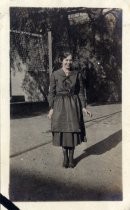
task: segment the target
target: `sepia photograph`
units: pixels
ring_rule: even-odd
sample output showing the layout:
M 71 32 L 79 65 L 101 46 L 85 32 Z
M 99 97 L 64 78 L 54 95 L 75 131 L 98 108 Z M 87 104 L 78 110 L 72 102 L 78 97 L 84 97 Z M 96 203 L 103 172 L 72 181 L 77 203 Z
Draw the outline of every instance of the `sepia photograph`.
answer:
M 69 201 L 123 201 L 122 173 L 122 14 L 122 9 L 118 8 L 62 7 L 9 7 L 10 25 L 10 44 L 9 48 L 10 72 L 10 124 L 9 195 L 10 200 L 14 202 Z

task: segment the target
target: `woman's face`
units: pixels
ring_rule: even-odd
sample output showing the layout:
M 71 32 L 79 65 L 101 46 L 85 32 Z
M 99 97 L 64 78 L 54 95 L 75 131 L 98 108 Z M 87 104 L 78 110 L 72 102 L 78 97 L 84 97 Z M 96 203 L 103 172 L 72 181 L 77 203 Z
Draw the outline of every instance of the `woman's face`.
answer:
M 67 56 L 67 57 L 63 59 L 62 66 L 64 69 L 70 69 L 73 62 L 72 59 L 72 55 L 71 55 Z

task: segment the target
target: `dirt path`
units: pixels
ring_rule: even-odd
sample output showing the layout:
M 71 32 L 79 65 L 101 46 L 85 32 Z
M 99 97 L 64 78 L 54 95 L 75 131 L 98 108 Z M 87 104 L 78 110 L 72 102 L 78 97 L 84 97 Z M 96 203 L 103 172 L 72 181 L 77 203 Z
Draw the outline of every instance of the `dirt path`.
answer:
M 11 120 L 11 155 L 10 162 L 11 166 L 10 187 L 10 198 L 14 201 L 49 201 L 90 200 L 122 200 L 122 167 L 121 163 L 122 157 L 122 151 L 121 142 L 122 138 L 121 131 L 121 105 L 117 104 L 115 105 L 91 106 L 90 109 L 93 113 L 93 119 L 84 118 L 86 127 L 88 142 L 76 147 L 75 154 L 75 160 L 77 164 L 74 169 L 66 169 L 62 168 L 62 152 L 60 147 L 54 147 L 51 143 L 50 122 L 47 118 L 45 113 L 41 115 L 27 118 L 15 119 Z

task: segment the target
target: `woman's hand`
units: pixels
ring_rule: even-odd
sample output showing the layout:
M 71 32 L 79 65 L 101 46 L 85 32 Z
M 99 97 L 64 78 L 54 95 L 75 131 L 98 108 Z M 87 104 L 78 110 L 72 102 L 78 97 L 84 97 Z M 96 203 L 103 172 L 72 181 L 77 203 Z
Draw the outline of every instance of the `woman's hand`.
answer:
M 49 116 L 47 117 L 51 120 L 53 113 L 53 109 L 50 109 L 50 110 L 47 116 Z
M 88 109 L 84 108 L 81 110 L 87 115 L 88 113 L 89 117 L 92 117 L 92 114 Z

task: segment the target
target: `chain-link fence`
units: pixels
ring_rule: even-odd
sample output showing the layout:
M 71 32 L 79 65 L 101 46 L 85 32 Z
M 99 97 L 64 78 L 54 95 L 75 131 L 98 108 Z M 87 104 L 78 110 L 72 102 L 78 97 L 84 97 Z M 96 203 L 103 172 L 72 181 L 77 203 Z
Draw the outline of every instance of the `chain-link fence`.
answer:
M 49 77 L 48 70 L 48 50 L 45 44 L 43 43 L 47 40 L 44 41 L 42 35 L 37 34 L 33 34 L 25 32 L 17 31 L 11 31 L 10 34 L 10 70 L 11 68 L 10 75 L 10 89 L 11 101 L 29 101 L 33 102 L 40 101 L 44 101 L 47 99 L 48 87 L 48 81 Z

